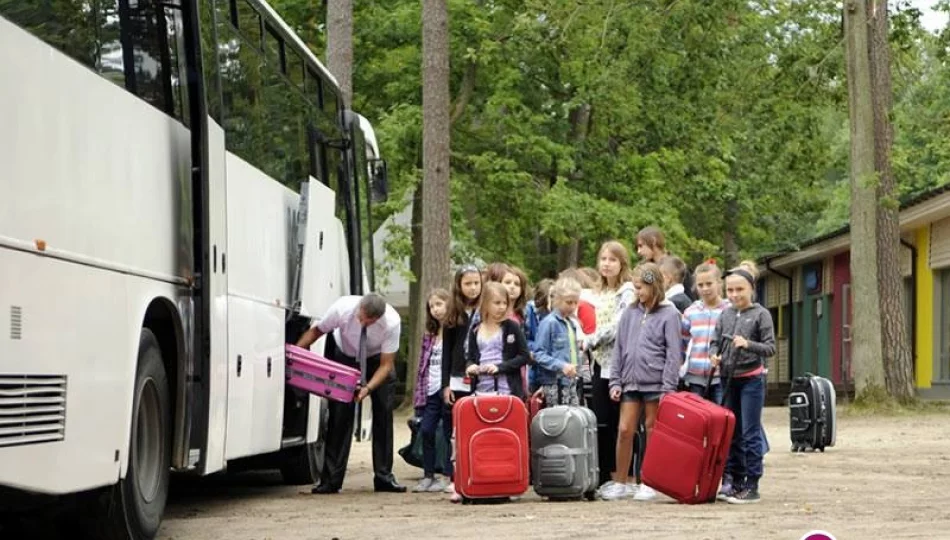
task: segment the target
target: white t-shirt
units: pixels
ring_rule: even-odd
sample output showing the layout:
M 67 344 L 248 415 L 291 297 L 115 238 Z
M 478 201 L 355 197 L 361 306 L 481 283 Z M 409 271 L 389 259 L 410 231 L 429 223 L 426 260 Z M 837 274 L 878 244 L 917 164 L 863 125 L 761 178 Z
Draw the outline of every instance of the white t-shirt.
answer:
M 358 353 L 362 326 L 357 318 L 361 296 L 345 296 L 340 298 L 330 306 L 326 314 L 315 326 L 325 334 L 333 332 L 334 339 L 343 354 L 355 358 Z M 370 357 L 383 353 L 398 353 L 401 325 L 400 317 L 393 307 L 387 304 L 384 315 L 378 320 L 367 328 L 366 356 Z
M 432 346 L 429 362 L 428 375 L 428 395 L 433 395 L 441 390 L 442 381 L 443 353 L 443 341 L 440 340 Z

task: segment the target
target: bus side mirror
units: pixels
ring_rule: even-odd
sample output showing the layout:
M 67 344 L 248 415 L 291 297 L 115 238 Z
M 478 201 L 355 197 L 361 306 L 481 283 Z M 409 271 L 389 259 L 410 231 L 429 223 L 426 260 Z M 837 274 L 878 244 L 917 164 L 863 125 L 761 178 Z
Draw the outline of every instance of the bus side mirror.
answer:
M 369 165 L 371 170 L 370 183 L 370 190 L 372 202 L 377 203 L 387 202 L 388 198 L 388 172 L 386 160 L 381 159 L 371 159 Z

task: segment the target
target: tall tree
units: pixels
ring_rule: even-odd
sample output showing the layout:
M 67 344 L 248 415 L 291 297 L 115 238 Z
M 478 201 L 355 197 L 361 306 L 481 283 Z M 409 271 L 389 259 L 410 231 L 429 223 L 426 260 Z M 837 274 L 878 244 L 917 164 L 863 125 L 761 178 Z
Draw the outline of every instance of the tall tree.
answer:
M 907 402 L 914 397 L 913 362 L 906 331 L 899 249 L 900 244 L 898 188 L 891 162 L 891 156 L 894 137 L 891 121 L 893 98 L 887 0 L 867 0 L 869 23 L 869 59 L 874 128 L 874 163 L 878 182 L 877 235 L 878 290 L 880 302 L 881 334 L 885 387 L 891 396 L 902 402 Z
M 878 194 L 878 181 L 875 170 L 875 136 L 874 99 L 872 95 L 872 79 L 869 52 L 868 10 L 865 0 L 846 0 L 844 7 L 845 40 L 850 121 L 851 243 L 851 266 L 854 312 L 853 366 L 856 391 L 859 397 L 880 388 L 884 381 L 883 357 L 881 333 L 880 296 L 878 285 L 878 250 L 877 219 L 879 203 Z
M 345 106 L 349 108 L 352 104 L 353 91 L 352 87 L 353 61 L 354 56 L 353 47 L 353 0 L 328 0 L 327 5 L 327 61 L 330 72 L 336 77 L 342 92 Z
M 435 288 L 448 286 L 450 267 L 450 200 L 449 193 L 451 105 L 449 81 L 450 72 L 449 53 L 450 49 L 448 5 L 446 0 L 422 0 L 422 28 L 423 54 L 422 58 L 423 150 L 423 172 L 421 204 L 422 211 L 420 280 L 416 295 L 409 301 L 416 304 L 419 314 L 416 318 L 419 330 L 426 311 L 425 304 L 428 293 Z M 414 354 L 410 359 L 406 395 L 411 396 L 417 370 L 417 359 Z M 419 342 L 421 332 L 417 330 L 409 336 L 414 342 Z

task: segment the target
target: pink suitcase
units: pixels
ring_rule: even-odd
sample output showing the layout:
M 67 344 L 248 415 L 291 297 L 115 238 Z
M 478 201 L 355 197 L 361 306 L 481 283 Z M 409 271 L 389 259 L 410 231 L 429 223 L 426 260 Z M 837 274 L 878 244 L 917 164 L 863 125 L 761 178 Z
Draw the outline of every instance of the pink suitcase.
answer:
M 286 376 L 288 383 L 292 386 L 322 397 L 345 403 L 349 403 L 353 401 L 360 379 L 360 370 L 327 359 L 308 350 L 288 344 L 285 348 L 287 369 Z

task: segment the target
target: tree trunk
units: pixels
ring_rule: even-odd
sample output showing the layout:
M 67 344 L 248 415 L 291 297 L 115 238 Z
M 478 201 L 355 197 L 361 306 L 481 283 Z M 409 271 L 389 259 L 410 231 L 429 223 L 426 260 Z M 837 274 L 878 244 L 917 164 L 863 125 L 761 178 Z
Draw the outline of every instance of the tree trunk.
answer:
M 353 0 L 328 0 L 327 7 L 327 41 L 328 45 L 327 58 L 327 67 L 337 80 L 341 89 L 345 105 L 349 109 L 352 105 L 353 38 Z
M 406 359 L 407 368 L 406 372 L 405 393 L 402 406 L 412 406 L 413 393 L 415 388 L 416 375 L 418 371 L 418 361 L 421 351 L 421 336 L 424 325 L 425 312 L 421 307 L 421 303 L 416 300 L 420 296 L 423 253 L 422 225 L 423 207 L 422 185 L 420 184 L 414 190 L 412 205 L 411 230 L 413 251 L 410 260 L 410 268 L 413 278 L 409 285 L 409 296 L 408 355 Z
M 570 182 L 574 184 L 580 184 L 583 180 L 583 172 L 580 166 L 582 162 L 582 148 L 588 136 L 591 119 L 592 107 L 588 104 L 582 104 L 569 111 L 570 128 L 569 140 L 574 147 L 574 152 L 576 156 L 575 165 L 569 176 Z M 579 266 L 580 250 L 580 235 L 575 235 L 564 245 L 557 245 L 557 256 L 558 272 L 571 267 Z M 577 190 L 584 191 L 579 185 L 574 185 Z
M 579 262 L 579 251 L 580 243 L 579 238 L 574 237 L 568 244 L 558 246 L 558 263 L 557 273 L 567 268 L 577 267 Z
M 739 210 L 738 200 L 734 197 L 726 201 L 725 224 L 725 229 L 723 233 L 724 263 L 726 269 L 734 268 L 740 261 L 740 256 L 738 244 Z
M 908 402 L 914 397 L 913 374 L 913 360 L 906 331 L 903 303 L 903 288 L 899 254 L 900 246 L 898 191 L 890 159 L 893 142 L 893 131 L 890 119 L 892 107 L 891 63 L 888 35 L 887 0 L 868 0 L 870 41 L 869 60 L 871 77 L 874 120 L 875 154 L 875 168 L 879 182 L 878 191 L 879 203 L 877 214 L 878 237 L 877 237 L 880 304 L 884 374 L 884 383 L 889 394 L 901 402 Z
M 449 77 L 449 28 L 447 0 L 423 0 L 423 175 L 423 255 L 422 276 L 423 294 L 427 294 L 433 288 L 448 286 L 450 267 L 450 113 L 451 107 Z
M 446 0 L 423 0 L 422 18 L 423 48 L 423 179 L 421 187 L 421 227 L 420 234 L 421 254 L 419 286 L 409 300 L 416 306 L 415 329 L 409 334 L 413 344 L 420 344 L 424 322 L 426 298 L 432 289 L 448 286 L 450 277 L 450 215 L 449 184 L 450 162 L 450 111 L 448 10 Z M 410 355 L 406 399 L 411 400 L 418 366 L 418 353 Z
M 881 388 L 884 381 L 877 262 L 877 180 L 875 174 L 874 120 L 871 91 L 871 79 L 868 51 L 868 21 L 865 0 L 846 0 L 844 7 L 845 35 L 850 122 L 851 243 L 851 269 L 853 296 L 853 367 L 856 394 L 859 398 Z

